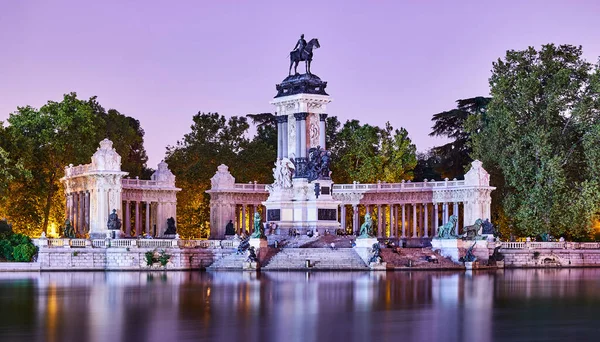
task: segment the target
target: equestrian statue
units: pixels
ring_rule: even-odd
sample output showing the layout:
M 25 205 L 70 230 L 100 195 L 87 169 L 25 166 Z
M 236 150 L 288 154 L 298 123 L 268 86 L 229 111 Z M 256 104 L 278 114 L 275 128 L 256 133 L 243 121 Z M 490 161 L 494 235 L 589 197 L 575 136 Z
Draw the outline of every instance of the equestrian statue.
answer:
M 291 76 L 291 69 L 293 64 L 295 73 L 298 74 L 297 69 L 298 65 L 300 61 L 305 61 L 306 70 L 306 74 L 311 74 L 310 67 L 312 61 L 313 55 L 313 48 L 320 48 L 319 42 L 317 38 L 313 38 L 307 43 L 304 37 L 303 33 L 300 38 L 296 44 L 293 51 L 290 52 L 290 59 L 289 76 Z

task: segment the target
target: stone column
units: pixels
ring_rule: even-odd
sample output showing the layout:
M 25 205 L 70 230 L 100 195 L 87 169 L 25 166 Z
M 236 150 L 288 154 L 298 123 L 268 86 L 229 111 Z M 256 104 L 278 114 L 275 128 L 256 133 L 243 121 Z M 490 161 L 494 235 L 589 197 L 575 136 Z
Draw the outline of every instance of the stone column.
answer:
M 382 238 L 383 237 L 382 233 L 383 227 L 383 223 L 382 206 L 383 205 L 379 204 L 377 206 L 377 222 L 378 226 L 377 235 L 378 238 Z
M 301 137 L 300 141 L 301 145 L 301 150 L 300 150 L 302 159 L 307 157 L 307 153 L 306 130 L 306 117 L 309 113 L 303 113 L 304 115 L 303 119 L 300 121 L 301 133 Z
M 412 237 L 415 238 L 417 237 L 417 205 L 416 203 L 412 203 L 413 219 L 413 232 Z
M 443 218 L 442 225 L 445 225 L 448 221 L 448 210 L 449 212 L 448 204 L 449 203 L 445 202 L 443 204 Z
M 340 221 L 341 227 L 345 233 L 346 231 L 346 208 L 345 204 L 341 204 L 340 217 Z
M 434 211 L 433 220 L 433 235 L 434 237 L 437 236 L 437 229 L 439 225 L 438 210 L 438 203 L 434 203 L 433 206 Z
M 357 234 L 358 232 L 358 207 L 357 203 L 352 205 L 353 209 L 353 234 Z
M 81 192 L 78 192 L 78 210 L 79 208 L 78 215 L 78 225 L 77 230 L 80 234 L 84 234 L 85 233 L 84 228 L 84 224 L 85 220 L 84 217 L 85 195 L 83 191 L 79 191 Z
M 428 233 L 429 227 L 429 214 L 428 209 L 429 211 L 428 205 L 427 203 L 423 203 L 423 206 L 425 210 L 425 212 L 423 215 L 423 228 L 424 232 L 423 237 L 429 237 L 429 231 Z
M 141 227 L 140 214 L 140 203 L 141 202 L 137 201 L 135 203 L 135 232 L 136 236 L 138 236 L 142 235 Z
M 276 116 L 277 128 L 277 159 L 281 159 L 283 155 L 283 126 L 281 118 L 281 116 Z
M 454 202 L 453 205 L 453 216 L 454 214 L 457 218 L 455 225 L 455 230 L 456 234 L 460 234 L 459 229 L 459 219 L 458 221 L 459 216 L 458 214 L 459 210 L 459 206 L 458 202 Z M 466 224 L 470 224 L 472 223 L 468 223 Z
M 146 234 L 149 235 L 150 235 L 150 207 L 151 203 L 150 201 L 146 201 L 146 212 L 145 216 L 146 220 L 145 225 Z
M 302 140 L 302 136 L 305 135 L 305 129 L 303 132 L 301 122 L 303 121 L 305 122 L 306 115 L 303 114 L 305 113 L 295 113 L 294 116 L 296 120 L 296 146 L 295 157 L 297 158 L 301 158 L 302 156 L 302 152 L 303 148 L 301 140 Z M 305 150 L 305 145 L 304 148 Z
M 402 210 L 401 214 L 402 218 L 402 238 L 406 238 L 406 234 L 405 213 L 405 204 L 402 204 Z
M 246 227 L 247 229 L 246 222 L 246 206 L 244 203 L 242 206 L 242 224 L 241 226 L 242 232 L 246 232 Z
M 89 232 L 90 228 L 90 194 L 87 190 L 84 194 L 84 232 Z
M 395 227 L 396 223 L 395 221 L 396 217 L 394 211 L 395 207 L 396 206 L 392 203 L 389 204 L 390 218 L 390 237 L 393 238 L 396 236 L 395 231 Z
M 125 213 L 125 231 L 126 237 L 130 237 L 131 235 L 131 229 L 130 210 L 130 201 L 126 199 L 126 203 L 125 208 L 126 206 Z
M 283 136 L 283 143 L 282 141 L 283 147 L 283 157 L 285 158 L 289 158 L 288 143 L 288 118 L 287 114 L 282 116 L 283 124 L 282 122 Z
M 326 114 L 319 114 L 320 121 L 319 124 L 319 144 L 321 148 L 326 149 L 326 119 L 328 115 Z

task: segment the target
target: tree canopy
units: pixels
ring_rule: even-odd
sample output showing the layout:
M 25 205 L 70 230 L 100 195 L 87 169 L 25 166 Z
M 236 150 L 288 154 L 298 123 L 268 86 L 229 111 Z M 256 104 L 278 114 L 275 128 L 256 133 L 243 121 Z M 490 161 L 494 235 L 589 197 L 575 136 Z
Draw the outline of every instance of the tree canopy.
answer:
M 137 120 L 125 116 L 114 110 L 105 113 L 94 97 L 87 100 L 78 99 L 76 93 L 65 94 L 61 102 L 50 101 L 39 109 L 28 106 L 18 108 L 7 120 L 8 126 L 2 129 L 0 143 L 0 163 L 9 162 L 14 167 L 1 171 L 9 174 L 0 187 L 4 189 L 6 200 L 2 207 L 3 213 L 13 224 L 15 231 L 35 236 L 46 230 L 50 223 L 60 225 L 64 220 L 64 191 L 60 179 L 64 174 L 64 167 L 70 164 L 88 164 L 100 141 L 107 137 L 111 138 L 117 151 L 123 158 L 123 170 L 130 172 L 131 176 L 142 175 L 146 165 L 146 153 L 143 147 L 143 133 Z M 137 162 L 142 164 L 133 166 Z
M 492 177 L 492 184 L 499 189 L 493 193 L 493 203 L 496 202 L 495 218 L 506 232 L 531 236 L 547 233 L 577 239 L 585 239 L 590 236 L 593 223 L 598 220 L 598 211 L 600 203 L 599 172 L 600 142 L 600 89 L 598 64 L 594 66 L 583 59 L 581 47 L 548 44 L 543 46 L 539 51 L 532 47 L 522 51 L 509 50 L 504 58 L 494 62 L 490 84 L 492 98 L 488 105 L 485 117 L 470 117 L 466 126 L 472 137 L 473 157 L 481 160 Z

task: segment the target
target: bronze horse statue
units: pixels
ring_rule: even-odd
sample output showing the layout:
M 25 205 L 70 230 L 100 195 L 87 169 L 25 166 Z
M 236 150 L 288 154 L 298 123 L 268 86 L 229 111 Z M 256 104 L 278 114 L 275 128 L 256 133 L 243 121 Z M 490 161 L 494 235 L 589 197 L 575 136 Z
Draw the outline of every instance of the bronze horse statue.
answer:
M 290 59 L 289 76 L 291 76 L 291 69 L 293 64 L 295 63 L 294 68 L 296 74 L 298 74 L 297 69 L 298 65 L 300 61 L 305 61 L 306 71 L 307 74 L 311 74 L 310 65 L 312 61 L 313 55 L 313 48 L 320 48 L 319 42 L 317 38 L 313 38 L 308 42 L 303 50 L 295 50 L 290 53 Z

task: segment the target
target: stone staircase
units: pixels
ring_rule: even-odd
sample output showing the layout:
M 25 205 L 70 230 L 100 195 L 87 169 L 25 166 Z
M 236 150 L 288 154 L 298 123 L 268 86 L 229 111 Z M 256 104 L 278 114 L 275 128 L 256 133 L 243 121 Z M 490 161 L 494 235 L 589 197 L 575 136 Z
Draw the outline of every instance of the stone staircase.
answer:
M 215 261 L 206 269 L 209 270 L 242 270 L 244 262 L 246 262 L 247 257 L 245 253 L 238 255 L 235 252 Z
M 262 270 L 305 270 L 309 269 L 322 270 L 369 270 L 367 266 L 355 251 L 351 248 L 338 248 L 333 250 L 328 248 L 286 248 L 279 250 L 277 254 L 273 255 L 269 262 L 262 266 Z M 306 260 L 310 260 L 310 268 L 306 268 Z

